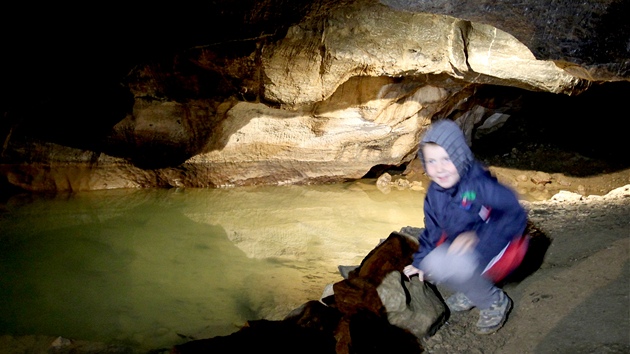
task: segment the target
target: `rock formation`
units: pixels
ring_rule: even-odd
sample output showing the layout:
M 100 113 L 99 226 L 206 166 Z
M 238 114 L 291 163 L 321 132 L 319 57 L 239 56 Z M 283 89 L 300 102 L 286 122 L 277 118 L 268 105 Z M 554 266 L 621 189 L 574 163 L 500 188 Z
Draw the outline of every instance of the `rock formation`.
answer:
M 501 88 L 483 97 L 484 87 L 515 88 L 524 92 L 542 92 L 572 96 L 579 95 L 597 82 L 628 80 L 627 25 L 618 13 L 629 6 L 623 1 L 591 1 L 579 6 L 571 2 L 499 1 L 315 1 L 288 2 L 271 0 L 263 3 L 252 2 L 238 10 L 224 1 L 213 2 L 211 22 L 220 10 L 244 21 L 245 27 L 237 30 L 238 24 L 227 24 L 222 38 L 218 30 L 189 46 L 136 62 L 126 77 L 110 78 L 123 84 L 115 89 L 105 84 L 87 93 L 82 85 L 90 81 L 91 72 L 80 73 L 86 77 L 47 100 L 32 100 L 23 105 L 6 105 L 0 171 L 2 186 L 34 191 L 68 191 L 121 188 L 168 187 L 220 187 L 259 184 L 284 184 L 333 182 L 361 178 L 379 166 L 402 166 L 414 159 L 419 137 L 431 120 L 445 118 L 458 120 L 471 140 L 477 135 L 494 131 L 508 119 L 519 95 L 495 99 Z M 179 8 L 172 16 L 191 13 L 197 21 L 203 8 Z M 250 37 L 258 29 L 262 34 Z
M 439 14 L 487 24 L 511 34 L 528 48 L 537 59 L 553 61 L 557 65 L 573 75 L 592 81 L 607 81 L 628 80 L 630 65 L 627 46 L 622 43 L 627 40 L 630 33 L 630 25 L 621 19 L 630 11 L 630 2 L 614 0 L 576 2 L 569 0 L 508 0 L 504 1 L 446 0 L 423 1 L 417 0 L 380 0 L 383 4 L 404 11 Z

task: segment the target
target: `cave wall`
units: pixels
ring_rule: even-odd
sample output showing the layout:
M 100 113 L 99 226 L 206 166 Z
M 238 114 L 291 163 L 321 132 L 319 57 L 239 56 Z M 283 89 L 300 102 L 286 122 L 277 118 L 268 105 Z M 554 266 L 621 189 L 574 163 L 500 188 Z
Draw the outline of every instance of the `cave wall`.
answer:
M 5 186 L 35 191 L 47 191 L 158 187 L 212 187 L 257 184 L 316 183 L 360 178 L 376 166 L 402 166 L 414 158 L 419 137 L 431 120 L 441 118 L 459 119 L 471 136 L 492 114 L 512 115 L 522 108 L 513 98 L 500 103 L 501 90 L 494 90 L 496 101 L 476 94 L 484 85 L 519 89 L 525 94 L 547 93 L 572 98 L 602 83 L 628 81 L 628 25 L 618 16 L 628 1 L 551 2 L 529 1 L 278 1 L 245 1 L 237 6 L 227 1 L 161 8 L 157 6 L 109 7 L 98 13 L 85 8 L 75 17 L 67 15 L 68 8 L 43 5 L 25 16 L 24 8 L 12 11 L 24 17 L 23 24 L 33 38 L 12 36 L 6 46 L 10 53 L 3 62 L 2 126 L 3 147 L 0 171 Z M 20 30 L 12 26 L 7 33 Z

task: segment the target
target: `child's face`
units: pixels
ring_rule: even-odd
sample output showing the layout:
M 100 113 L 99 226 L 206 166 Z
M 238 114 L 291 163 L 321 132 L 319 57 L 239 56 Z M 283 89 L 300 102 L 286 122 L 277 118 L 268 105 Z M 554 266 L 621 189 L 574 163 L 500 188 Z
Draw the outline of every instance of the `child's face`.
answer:
M 426 172 L 430 179 L 441 187 L 446 189 L 452 187 L 459 182 L 460 177 L 456 167 L 443 147 L 436 144 L 427 144 L 423 146 L 423 155 Z

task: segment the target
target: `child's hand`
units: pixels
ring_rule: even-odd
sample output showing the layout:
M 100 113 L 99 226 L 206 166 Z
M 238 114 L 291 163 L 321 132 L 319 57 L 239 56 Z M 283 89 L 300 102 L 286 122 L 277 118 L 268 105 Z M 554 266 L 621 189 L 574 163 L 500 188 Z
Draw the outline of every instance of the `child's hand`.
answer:
M 404 268 L 403 272 L 407 277 L 409 280 L 414 274 L 418 274 L 419 279 L 420 281 L 424 281 L 424 272 L 412 265 L 408 265 Z
M 456 254 L 456 255 L 465 253 L 473 250 L 477 244 L 479 239 L 474 231 L 468 231 L 461 234 L 457 236 L 449 247 L 447 251 L 448 254 Z

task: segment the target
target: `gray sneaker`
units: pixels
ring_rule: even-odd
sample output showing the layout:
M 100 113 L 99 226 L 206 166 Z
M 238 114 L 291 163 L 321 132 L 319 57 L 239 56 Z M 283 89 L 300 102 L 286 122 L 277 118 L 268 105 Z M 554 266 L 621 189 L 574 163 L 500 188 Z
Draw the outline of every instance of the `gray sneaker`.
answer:
M 445 302 L 451 312 L 457 312 L 466 311 L 472 309 L 474 305 L 463 293 L 457 292 L 449 297 Z
M 512 307 L 512 301 L 505 292 L 501 291 L 499 299 L 491 304 L 491 308 L 480 310 L 479 320 L 476 325 L 478 334 L 490 334 L 495 332 L 503 326 Z

